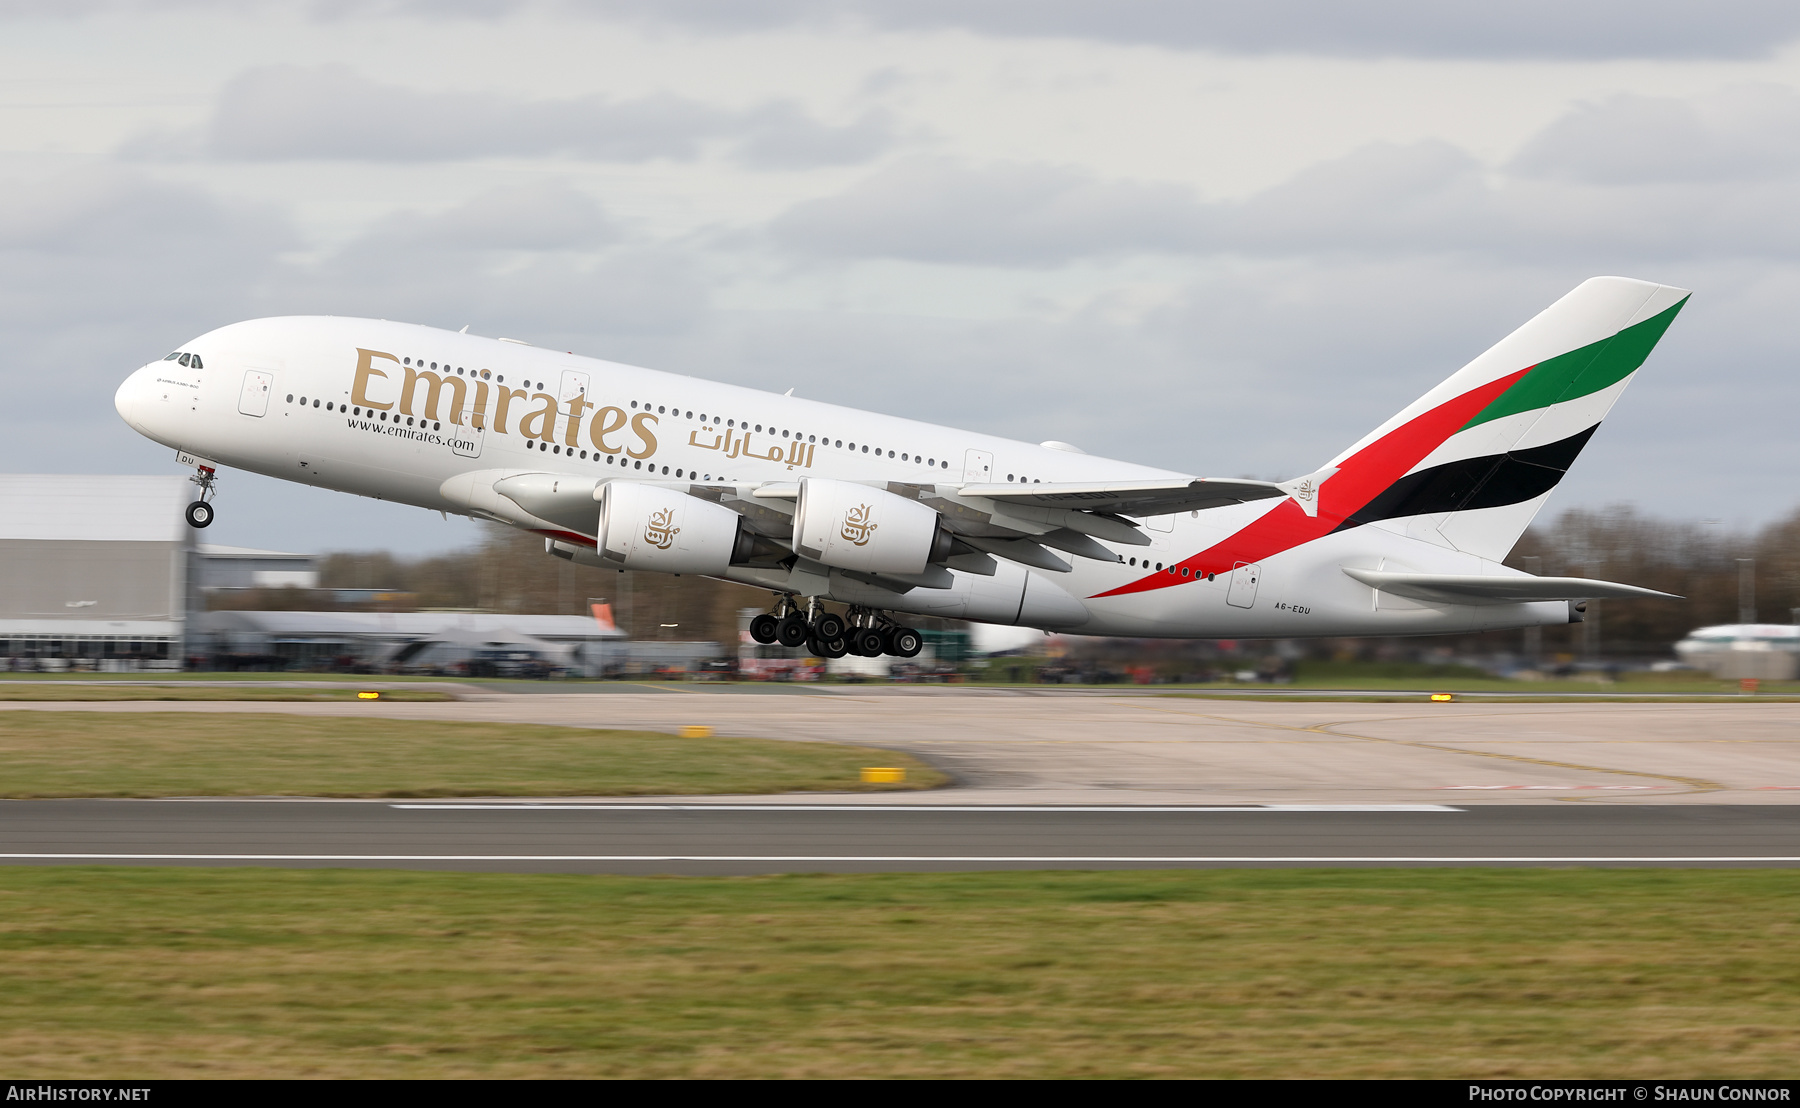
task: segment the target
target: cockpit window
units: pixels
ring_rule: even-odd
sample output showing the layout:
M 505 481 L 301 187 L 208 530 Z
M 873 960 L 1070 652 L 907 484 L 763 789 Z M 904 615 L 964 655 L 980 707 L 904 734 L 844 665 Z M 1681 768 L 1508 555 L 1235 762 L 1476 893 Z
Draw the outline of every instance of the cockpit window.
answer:
M 165 357 L 163 360 L 175 360 L 180 357 L 180 352 L 173 352 Z
M 187 354 L 182 354 L 179 359 L 179 364 L 184 367 L 190 366 L 191 362 L 191 355 Z
M 191 355 L 191 368 L 198 369 L 202 369 L 203 367 L 202 361 L 199 355 Z

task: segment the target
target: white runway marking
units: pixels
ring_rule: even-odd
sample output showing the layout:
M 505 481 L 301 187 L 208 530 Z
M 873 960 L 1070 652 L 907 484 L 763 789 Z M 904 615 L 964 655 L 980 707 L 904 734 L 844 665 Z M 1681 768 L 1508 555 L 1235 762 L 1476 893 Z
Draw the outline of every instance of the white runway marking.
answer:
M 1080 805 L 1072 806 L 925 805 L 724 804 L 536 803 L 393 803 L 390 807 L 409 810 L 580 811 L 618 810 L 623 811 L 840 812 L 890 812 L 1107 813 L 1316 812 L 1338 813 L 1395 812 L 1463 812 L 1461 807 L 1426 804 L 1354 805 L 1115 806 Z
M 1290 856 L 1010 856 L 710 855 L 463 855 L 439 854 L 262 854 L 137 853 L 0 853 L 0 860 L 263 861 L 428 862 L 683 862 L 750 863 L 1099 863 L 1118 864 L 1173 863 L 1291 863 L 1320 864 L 1407 863 L 1482 864 L 1602 864 L 1629 863 L 1686 864 L 1731 863 L 1798 863 L 1800 856 Z

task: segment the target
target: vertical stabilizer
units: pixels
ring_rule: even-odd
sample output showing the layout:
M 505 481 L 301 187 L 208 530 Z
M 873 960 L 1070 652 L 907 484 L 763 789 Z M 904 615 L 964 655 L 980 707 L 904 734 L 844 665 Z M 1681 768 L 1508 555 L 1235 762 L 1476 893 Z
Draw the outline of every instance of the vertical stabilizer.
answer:
M 1339 529 L 1376 523 L 1495 561 L 1505 557 L 1688 299 L 1687 290 L 1619 277 L 1596 277 L 1585 282 L 1330 462 L 1336 473 L 1319 487 L 1322 513 L 1342 519 Z

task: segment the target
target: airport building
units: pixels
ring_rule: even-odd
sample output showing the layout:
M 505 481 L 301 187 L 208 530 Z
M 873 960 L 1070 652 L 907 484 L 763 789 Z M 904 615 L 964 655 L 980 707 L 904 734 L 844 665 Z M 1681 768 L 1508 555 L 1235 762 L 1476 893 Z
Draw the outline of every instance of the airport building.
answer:
M 271 670 L 335 669 L 477 676 L 538 676 L 552 671 L 599 677 L 627 668 L 636 660 L 634 648 L 660 645 L 625 643 L 626 635 L 603 616 L 505 614 L 464 612 L 243 611 L 207 611 L 197 617 L 192 649 L 216 668 Z
M 344 609 L 384 598 L 378 589 L 322 589 L 316 555 L 202 544 L 182 513 L 197 491 L 184 476 L 0 474 L 0 669 L 125 671 L 206 668 L 279 670 L 341 668 L 396 672 L 532 676 L 559 673 L 593 677 L 701 670 L 728 652 L 714 642 L 630 642 L 601 604 L 591 616 L 466 612 L 377 612 Z M 235 591 L 292 588 L 307 611 L 209 610 L 211 600 Z
M 181 668 L 189 616 L 196 606 L 194 533 L 182 516 L 193 491 L 181 476 L 0 475 L 0 644 L 0 667 L 61 670 L 80 660 L 84 668 L 120 670 Z

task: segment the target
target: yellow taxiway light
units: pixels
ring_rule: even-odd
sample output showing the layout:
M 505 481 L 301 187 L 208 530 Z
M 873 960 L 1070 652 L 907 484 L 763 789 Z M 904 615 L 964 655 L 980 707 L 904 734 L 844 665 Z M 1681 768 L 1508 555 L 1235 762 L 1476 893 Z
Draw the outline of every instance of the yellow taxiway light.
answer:
M 713 728 L 705 725 L 687 725 L 680 728 L 679 735 L 683 738 L 706 738 L 713 736 Z
M 1454 699 L 1452 694 L 1446 693 L 1435 693 L 1430 695 L 1429 699 L 1433 702 L 1449 702 Z
M 379 699 L 381 694 L 377 691 L 360 691 L 356 694 L 358 699 L 365 700 L 374 700 Z
M 905 769 L 901 767 L 866 767 L 861 770 L 861 778 L 864 783 L 902 783 L 905 779 Z

